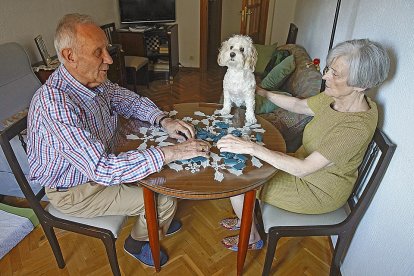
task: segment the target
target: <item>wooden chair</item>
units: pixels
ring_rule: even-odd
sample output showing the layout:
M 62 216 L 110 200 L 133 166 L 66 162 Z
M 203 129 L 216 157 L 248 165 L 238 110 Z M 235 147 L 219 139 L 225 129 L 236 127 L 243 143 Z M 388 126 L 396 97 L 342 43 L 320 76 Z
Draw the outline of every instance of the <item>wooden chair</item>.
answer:
M 290 24 L 289 30 L 286 42 L 286 44 L 295 44 L 296 42 L 297 35 L 298 31 L 298 27 L 295 24 L 291 23 Z
M 54 232 L 54 227 L 102 239 L 105 246 L 112 270 L 114 275 L 120 275 L 115 246 L 115 240 L 127 216 L 104 216 L 90 219 L 78 218 L 66 215 L 56 210 L 49 204 L 44 210 L 40 202 L 45 194 L 44 188 L 35 183 L 29 183 L 24 172 L 29 171 L 25 166 L 27 162 L 25 136 L 23 132 L 27 127 L 27 108 L 34 93 L 41 85 L 33 72 L 29 59 L 23 47 L 16 43 L 0 44 L 0 58 L 4 69 L 0 75 L 0 122 L 7 121 L 7 124 L 0 126 L 0 145 L 7 162 L 17 182 L 21 191 L 38 218 L 55 255 L 59 268 L 63 268 L 65 264 L 57 239 Z
M 0 82 L 0 121 L 7 120 L 14 117 L 19 118 L 23 118 L 16 122 L 1 128 L 0 137 L 0 144 L 6 159 L 24 195 L 35 212 L 41 223 L 45 233 L 51 245 L 57 261 L 60 268 L 64 268 L 65 264 L 55 235 L 53 229 L 55 227 L 100 238 L 104 241 L 113 271 L 115 275 L 120 275 L 115 248 L 115 238 L 125 219 L 125 216 L 114 216 L 102 217 L 94 219 L 80 219 L 67 216 L 57 211 L 50 204 L 47 208 L 47 212 L 43 209 L 39 202 L 43 197 L 45 193 L 43 187 L 36 196 L 33 189 L 39 190 L 38 185 L 30 186 L 26 178 L 22 168 L 16 156 L 20 158 L 24 155 L 24 151 L 20 148 L 11 146 L 11 140 L 17 141 L 21 141 L 25 151 L 25 143 L 23 135 L 19 134 L 26 128 L 27 118 L 23 109 L 27 108 L 34 93 L 41 85 L 33 72 L 27 55 L 24 49 L 16 43 L 8 43 L 0 45 L 0 57 L 3 63 L 4 71 L 1 75 Z M 100 228 L 89 225 L 99 225 Z M 16 114 L 20 114 L 17 116 L 12 116 Z
M 0 132 L 0 143 L 7 161 L 25 197 L 28 201 L 31 208 L 33 209 L 41 224 L 45 234 L 51 246 L 59 268 L 64 268 L 65 264 L 58 241 L 54 232 L 54 228 L 58 228 L 101 239 L 104 244 L 111 267 L 112 271 L 114 275 L 121 275 L 118 264 L 115 243 L 117 237 L 127 216 L 118 215 L 95 217 L 97 218 L 80 218 L 71 216 L 64 214 L 57 210 L 49 203 L 44 210 L 40 202 L 45 195 L 45 191 L 44 186 L 36 195 L 33 191 L 15 155 L 15 149 L 11 146 L 10 142 L 14 137 L 18 136 L 22 137 L 21 133 L 27 128 L 27 115 Z M 20 140 L 25 151 L 26 145 L 23 139 Z
M 129 75 L 133 75 L 132 76 L 134 87 L 134 91 L 137 92 L 137 85 L 142 77 L 144 81 L 142 83 L 149 87 L 149 73 L 148 68 L 149 60 L 147 57 L 133 56 L 124 56 L 125 62 L 125 66 Z M 105 33 L 110 44 L 114 44 L 115 23 L 112 22 L 101 26 Z M 121 49 L 123 47 L 120 45 Z
M 346 204 L 341 208 L 335 211 L 329 213 L 317 215 L 308 215 L 289 212 L 278 208 L 268 204 L 264 204 L 262 211 L 264 230 L 268 235 L 268 247 L 262 276 L 263 275 L 269 275 L 277 244 L 280 238 L 285 237 L 308 236 L 326 236 L 337 235 L 337 240 L 331 264 L 330 275 L 339 275 L 341 264 L 358 225 L 370 204 L 391 160 L 396 147 L 381 131 L 377 129 L 364 157 L 363 161 L 358 170 L 359 174 L 353 191 Z

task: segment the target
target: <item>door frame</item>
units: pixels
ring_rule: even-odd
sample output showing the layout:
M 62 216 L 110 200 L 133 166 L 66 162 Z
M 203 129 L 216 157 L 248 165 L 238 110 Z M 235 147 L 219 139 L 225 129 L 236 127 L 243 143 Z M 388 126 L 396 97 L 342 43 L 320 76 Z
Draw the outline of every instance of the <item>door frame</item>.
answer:
M 265 44 L 266 34 L 267 30 L 267 26 L 269 13 L 269 0 L 262 0 L 261 8 L 261 12 L 260 23 L 259 35 L 257 43 L 261 44 Z M 266 14 L 266 16 L 261 16 L 264 14 Z
M 200 0 L 200 69 L 203 73 L 207 71 L 207 59 L 208 53 L 206 45 L 208 45 L 208 0 Z

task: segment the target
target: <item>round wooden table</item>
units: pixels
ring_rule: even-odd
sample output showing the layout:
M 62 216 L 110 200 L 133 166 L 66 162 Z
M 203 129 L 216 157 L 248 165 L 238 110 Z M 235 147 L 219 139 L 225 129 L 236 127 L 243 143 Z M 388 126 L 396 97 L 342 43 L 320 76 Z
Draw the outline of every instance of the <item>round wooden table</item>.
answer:
M 277 171 L 274 167 L 262 161 L 263 166 L 259 168 L 252 166 L 249 158 L 243 171 L 242 175 L 237 176 L 223 170 L 224 178 L 221 182 L 214 180 L 214 176 L 215 170 L 211 167 L 202 168 L 199 172 L 193 173 L 188 170 L 184 170 L 177 172 L 166 166 L 160 172 L 152 174 L 139 182 L 143 187 L 146 217 L 148 228 L 148 234 L 156 271 L 160 271 L 160 248 L 158 232 L 158 222 L 156 216 L 156 205 L 154 197 L 154 193 L 159 193 L 185 199 L 216 199 L 225 198 L 245 193 L 243 212 L 239 237 L 237 260 L 237 274 L 241 276 L 246 255 L 251 227 L 252 221 L 252 216 L 256 193 L 256 189 L 270 179 Z M 182 104 L 177 104 L 165 109 L 166 111 L 177 110 L 176 118 L 181 119 L 185 117 L 189 117 L 196 118 L 195 111 L 200 111 L 208 115 L 212 115 L 214 111 L 221 108 L 221 105 L 216 104 L 196 103 L 186 103 Z M 257 116 L 258 123 L 265 129 L 263 136 L 263 141 L 266 147 L 270 149 L 282 152 L 286 152 L 286 148 L 284 140 L 279 131 L 270 123 L 259 116 Z M 244 112 L 234 108 L 232 113 L 236 113 L 232 120 L 232 125 L 236 127 L 244 126 Z M 128 141 L 120 148 L 124 150 L 138 147 L 138 141 Z M 211 152 L 220 153 L 216 147 L 212 147 Z M 132 133 L 133 129 L 129 128 L 127 132 Z

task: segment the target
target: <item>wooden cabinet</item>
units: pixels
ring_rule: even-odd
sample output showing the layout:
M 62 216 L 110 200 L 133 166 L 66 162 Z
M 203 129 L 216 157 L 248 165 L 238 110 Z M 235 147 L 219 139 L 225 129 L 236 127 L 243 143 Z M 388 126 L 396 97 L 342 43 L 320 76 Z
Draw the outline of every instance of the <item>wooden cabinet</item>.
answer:
M 124 56 L 141 56 L 148 57 L 150 61 L 149 68 L 151 79 L 162 79 L 172 80 L 178 71 L 179 69 L 179 58 L 178 35 L 178 24 L 174 24 L 170 25 L 165 25 L 154 27 L 142 32 L 129 31 L 129 29 L 117 29 L 116 41 L 121 44 L 124 51 Z

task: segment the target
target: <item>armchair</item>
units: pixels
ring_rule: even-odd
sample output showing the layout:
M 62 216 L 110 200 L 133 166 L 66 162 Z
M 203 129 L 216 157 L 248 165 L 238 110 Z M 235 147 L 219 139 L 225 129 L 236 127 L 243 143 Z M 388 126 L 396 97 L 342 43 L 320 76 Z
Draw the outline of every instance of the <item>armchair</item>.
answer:
M 44 198 L 45 193 L 44 188 L 28 180 L 28 164 L 26 152 L 25 133 L 27 125 L 27 111 L 32 97 L 36 90 L 41 86 L 40 82 L 33 73 L 28 57 L 23 47 L 16 43 L 7 43 L 0 45 L 0 58 L 2 65 L 0 72 L 0 128 L 1 164 L 0 193 L 14 196 L 25 197 L 39 220 L 52 249 L 59 267 L 63 268 L 65 264 L 59 244 L 54 232 L 54 227 L 101 239 L 105 246 L 110 264 L 114 275 L 120 275 L 115 246 L 116 238 L 127 216 L 103 216 L 95 218 L 79 218 L 66 215 L 53 208 L 50 203 L 44 210 L 40 201 Z
M 0 132 L 14 121 L 26 115 L 32 97 L 35 92 L 41 85 L 40 81 L 33 72 L 30 61 L 23 47 L 16 43 L 13 42 L 0 45 L 0 60 L 2 65 L 0 68 Z M 23 197 L 22 193 L 18 186 L 2 150 L 0 150 L 0 195 L 5 195 Z M 12 146 L 16 149 L 16 155 L 21 163 L 22 168 L 25 174 L 28 174 L 28 163 L 25 157 L 25 153 L 22 148 L 17 146 L 20 144 L 19 138 L 23 139 L 25 135 L 21 135 L 11 141 Z M 37 187 L 32 187 L 36 190 L 40 189 Z

